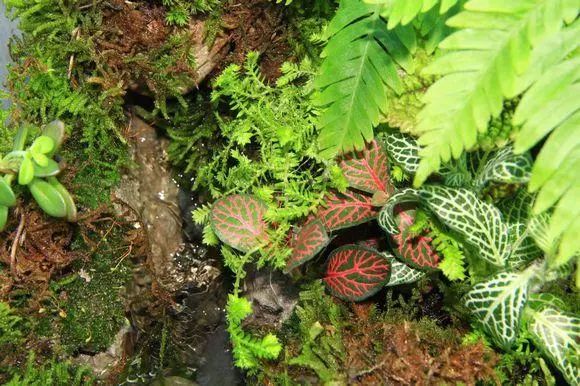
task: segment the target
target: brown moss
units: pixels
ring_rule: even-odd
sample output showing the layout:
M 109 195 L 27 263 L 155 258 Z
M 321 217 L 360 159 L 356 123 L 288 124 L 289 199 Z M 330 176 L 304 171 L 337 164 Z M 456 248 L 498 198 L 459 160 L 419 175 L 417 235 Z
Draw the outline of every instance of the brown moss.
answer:
M 449 334 L 429 321 L 418 322 L 410 321 L 392 323 L 373 316 L 368 305 L 359 305 L 354 307 L 355 314 L 353 318 L 354 324 L 344 333 L 345 347 L 348 347 L 346 365 L 350 379 L 349 384 L 356 385 L 412 385 L 457 384 L 475 385 L 479 380 L 495 380 L 493 367 L 498 361 L 496 354 L 481 344 L 462 345 L 458 340 L 457 335 Z

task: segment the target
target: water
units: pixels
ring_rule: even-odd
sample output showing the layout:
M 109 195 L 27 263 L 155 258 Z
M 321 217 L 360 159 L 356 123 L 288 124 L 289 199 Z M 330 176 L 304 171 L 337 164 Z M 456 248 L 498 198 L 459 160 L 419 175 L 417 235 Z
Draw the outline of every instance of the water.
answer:
M 6 15 L 5 5 L 2 0 L 0 0 L 0 88 L 4 88 L 4 84 L 7 74 L 7 66 L 10 62 L 10 57 L 8 47 L 8 43 L 11 37 L 15 34 L 17 34 L 17 23 L 9 20 Z M 3 99 L 2 102 L 3 108 L 7 102 Z

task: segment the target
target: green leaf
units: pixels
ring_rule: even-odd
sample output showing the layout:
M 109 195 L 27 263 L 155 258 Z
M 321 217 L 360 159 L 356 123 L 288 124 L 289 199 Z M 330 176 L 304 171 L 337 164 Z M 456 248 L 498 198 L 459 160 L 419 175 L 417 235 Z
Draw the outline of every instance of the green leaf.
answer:
M 67 189 L 61 184 L 59 182 L 56 178 L 53 177 L 49 179 L 49 183 L 55 188 L 62 197 L 66 205 L 66 217 L 67 221 L 71 222 L 75 222 L 77 219 L 77 210 L 76 205 L 73 198 Z
M 395 235 L 399 233 L 397 216 L 395 213 L 395 206 L 407 202 L 419 202 L 420 198 L 417 191 L 413 189 L 407 188 L 401 190 L 390 197 L 381 210 L 378 217 L 378 223 L 384 231 L 391 235 Z
M 374 138 L 373 129 L 379 122 L 381 110 L 386 104 L 388 86 L 398 92 L 402 88 L 395 62 L 408 72 L 414 71 L 409 57 L 411 51 L 415 49 L 414 32 L 410 27 L 400 27 L 388 32 L 385 21 L 380 17 L 384 6 L 366 4 L 359 0 L 344 0 L 327 29 L 330 39 L 323 52 L 324 60 L 314 85 L 319 91 L 316 98 L 316 104 L 325 107 L 318 121 L 320 153 L 324 157 L 329 158 L 337 154 L 364 149 L 365 142 L 369 142 Z
M 534 214 L 539 214 L 555 206 L 550 225 L 548 238 L 554 240 L 561 239 L 556 255 L 549 260 L 552 266 L 564 265 L 576 254 L 580 253 L 580 240 L 577 236 L 580 231 L 580 202 L 576 199 L 580 193 L 580 181 L 577 177 L 577 172 L 580 168 L 580 102 L 576 96 L 580 91 L 580 56 L 577 54 L 554 65 L 546 73 L 541 75 L 524 95 L 514 115 L 514 124 L 524 124 L 515 141 L 515 152 L 524 151 L 535 145 L 545 136 L 551 133 L 539 154 L 533 168 L 529 186 L 529 190 L 538 194 L 533 210 Z
M 34 179 L 29 185 L 30 192 L 42 210 L 52 217 L 63 218 L 67 216 L 67 208 L 65 200 L 58 190 L 53 186 L 47 182 L 39 179 Z
M 419 156 L 420 147 L 417 143 L 415 139 L 410 136 L 402 134 L 398 132 L 387 133 L 384 141 L 388 155 L 400 166 L 408 173 L 414 174 L 418 168 L 420 159 Z
M 382 254 L 386 256 L 390 259 L 391 265 L 391 275 L 389 281 L 385 286 L 395 286 L 397 285 L 413 283 L 419 280 L 425 276 L 425 272 L 420 271 L 413 268 L 395 259 L 391 256 L 385 253 Z
M 54 143 L 54 147 L 53 151 L 58 150 L 64 140 L 65 134 L 66 134 L 64 122 L 57 120 L 49 123 L 42 128 L 42 132 L 43 136 L 50 137 Z
M 441 164 L 459 156 L 467 149 L 471 149 L 476 145 L 478 133 L 487 133 L 490 118 L 500 116 L 504 99 L 514 97 L 518 91 L 517 85 L 518 75 L 527 69 L 532 48 L 545 38 L 559 31 L 570 16 L 570 0 L 515 0 L 509 1 L 483 0 L 471 0 L 465 4 L 465 10 L 448 20 L 448 25 L 460 29 L 440 43 L 440 48 L 446 51 L 424 71 L 430 74 L 443 76 L 427 90 L 424 100 L 426 104 L 418 116 L 417 131 L 421 133 L 419 144 L 425 147 L 421 150 L 421 162 L 414 181 L 415 186 L 420 186 L 430 174 L 438 170 Z M 557 110 L 562 111 L 576 99 L 569 93 L 568 97 Z
M 55 147 L 55 143 L 53 139 L 47 136 L 42 135 L 35 139 L 35 140 L 31 146 L 30 150 L 34 153 L 47 154 L 53 151 Z
M 213 230 L 218 237 L 225 243 L 243 252 L 248 252 L 260 246 L 268 240 L 267 227 L 264 217 L 267 210 L 267 205 L 254 197 L 249 195 L 232 195 L 223 198 L 217 201 L 213 204 L 210 217 Z
M 568 382 L 572 385 L 578 385 L 580 382 L 580 368 L 578 365 L 580 362 L 580 320 L 577 316 L 565 313 L 549 307 L 532 314 L 529 330 L 534 340 L 550 358 L 555 366 L 559 368 Z
M 49 177 L 54 176 L 60 173 L 60 168 L 59 164 L 55 161 L 51 159 L 48 159 L 48 164 L 45 166 L 35 165 L 34 168 L 34 176 L 37 177 Z
M 36 164 L 37 164 L 42 167 L 47 167 L 49 164 L 49 158 L 43 154 L 42 153 L 32 152 L 31 150 L 31 155 Z
M 0 232 L 2 232 L 5 228 L 8 220 L 8 216 L 9 208 L 3 205 L 0 205 Z
M 500 211 L 492 205 L 481 200 L 471 191 L 464 189 L 455 189 L 432 185 L 426 185 L 417 192 L 421 198 L 421 202 L 425 205 L 445 224 L 463 237 L 467 243 L 476 248 L 479 256 L 494 265 L 500 267 L 504 267 L 510 252 L 508 227 L 504 222 Z
M 515 340 L 518 333 L 522 312 L 527 300 L 529 281 L 535 272 L 530 269 L 520 273 L 511 273 L 503 272 L 493 276 L 490 280 L 477 284 L 466 296 L 466 306 L 470 309 L 477 320 L 502 348 L 509 349 Z
M 19 172 L 18 179 L 18 183 L 21 185 L 27 185 L 31 183 L 34 177 L 34 165 L 32 161 L 29 157 L 25 156 L 22 161 Z
M 4 178 L 0 177 L 0 206 L 11 207 L 16 206 L 16 197 L 11 187 L 8 183 Z
M 513 153 L 513 149 L 508 146 L 496 152 L 490 160 L 486 163 L 481 172 L 475 180 L 475 184 L 478 189 L 482 189 L 487 183 L 508 184 L 522 184 L 528 182 L 531 174 L 532 164 L 531 156 L 527 153 L 517 155 Z

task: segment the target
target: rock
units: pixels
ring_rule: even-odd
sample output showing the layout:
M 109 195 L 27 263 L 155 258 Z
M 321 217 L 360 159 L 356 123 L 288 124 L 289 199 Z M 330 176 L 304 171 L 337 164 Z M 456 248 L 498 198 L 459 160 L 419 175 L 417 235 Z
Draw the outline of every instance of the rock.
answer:
M 90 355 L 82 354 L 74 359 L 75 363 L 82 366 L 87 366 L 91 368 L 97 378 L 102 379 L 107 378 L 111 370 L 121 363 L 124 358 L 126 343 L 132 332 L 131 326 L 124 326 L 117 334 L 113 343 L 107 351 L 99 353 L 95 355 Z
M 164 377 L 160 379 L 156 380 L 151 383 L 151 386 L 197 386 L 198 384 L 188 379 L 176 376 L 171 376 L 167 377 Z
M 244 294 L 252 303 L 254 312 L 248 320 L 248 323 L 255 325 L 263 326 L 273 329 L 279 329 L 282 325 L 291 315 L 298 300 L 298 290 L 292 282 L 290 278 L 278 271 L 274 271 L 263 269 L 262 270 L 249 272 L 243 286 Z

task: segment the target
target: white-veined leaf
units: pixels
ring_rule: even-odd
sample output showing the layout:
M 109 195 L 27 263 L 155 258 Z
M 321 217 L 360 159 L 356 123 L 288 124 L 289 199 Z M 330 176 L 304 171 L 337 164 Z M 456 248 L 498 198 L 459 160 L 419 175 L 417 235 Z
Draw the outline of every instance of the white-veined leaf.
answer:
M 477 249 L 480 257 L 496 266 L 504 267 L 509 255 L 509 236 L 508 227 L 504 222 L 500 211 L 492 205 L 481 200 L 471 191 L 464 189 L 455 189 L 434 185 L 426 185 L 418 191 L 421 202 L 434 212 L 441 221 L 458 233 L 471 245 Z
M 540 311 L 532 314 L 529 330 L 535 341 L 551 359 L 555 365 L 561 370 L 568 382 L 572 385 L 580 385 L 580 318 L 566 313 L 561 312 L 553 308 L 547 307 Z
M 466 305 L 488 333 L 494 338 L 496 342 L 504 348 L 508 350 L 516 338 L 518 333 L 522 312 L 527 300 L 529 281 L 535 273 L 534 266 L 520 273 L 513 273 L 503 272 L 493 276 L 490 280 L 477 284 L 473 288 L 466 296 Z
M 413 268 L 397 260 L 388 254 L 383 254 L 391 258 L 391 274 L 390 279 L 386 286 L 394 286 L 403 284 L 407 284 L 415 282 L 425 276 L 425 272 L 420 271 Z
M 378 223 L 388 234 L 394 235 L 399 234 L 397 218 L 394 211 L 396 205 L 406 202 L 418 202 L 420 199 L 416 190 L 409 188 L 400 191 L 391 196 L 383 207 L 378 217 Z
M 398 132 L 387 133 L 384 141 L 388 155 L 401 167 L 408 173 L 413 174 L 417 169 L 420 161 L 419 154 L 420 148 L 415 139 L 410 136 L 402 134 Z
M 486 163 L 481 172 L 476 178 L 475 183 L 477 189 L 481 189 L 489 182 L 504 184 L 520 184 L 528 182 L 531 174 L 532 164 L 532 160 L 529 153 L 518 154 L 514 154 L 512 148 L 509 146 L 500 150 Z

